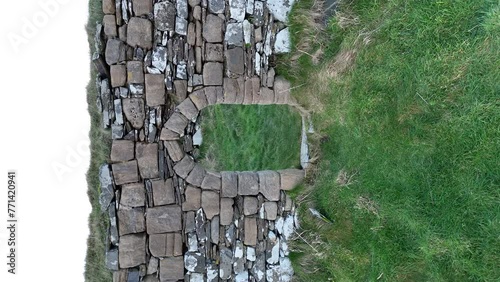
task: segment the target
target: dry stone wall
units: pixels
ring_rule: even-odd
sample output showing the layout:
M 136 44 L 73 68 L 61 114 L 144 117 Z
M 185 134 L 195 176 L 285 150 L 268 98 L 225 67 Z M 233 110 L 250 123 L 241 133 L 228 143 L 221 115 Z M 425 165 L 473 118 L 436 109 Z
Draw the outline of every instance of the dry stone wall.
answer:
M 100 167 L 101 194 L 100 201 L 102 210 L 110 215 L 110 223 L 106 261 L 108 268 L 114 271 L 114 281 L 290 281 L 293 275 L 287 243 L 294 231 L 297 221 L 293 203 L 285 191 L 292 189 L 304 179 L 304 171 L 297 169 L 273 171 L 218 172 L 206 170 L 193 157 L 197 143 L 194 139 L 199 113 L 203 108 L 216 104 L 267 104 L 297 105 L 290 95 L 290 82 L 276 75 L 272 65 L 275 54 L 288 52 L 290 47 L 286 17 L 293 3 L 288 0 L 181 0 L 173 1 L 133 0 L 103 0 L 104 21 L 97 24 L 93 60 L 99 74 L 96 81 L 99 94 L 97 104 L 102 113 L 103 127 L 111 129 L 113 141 L 109 163 Z

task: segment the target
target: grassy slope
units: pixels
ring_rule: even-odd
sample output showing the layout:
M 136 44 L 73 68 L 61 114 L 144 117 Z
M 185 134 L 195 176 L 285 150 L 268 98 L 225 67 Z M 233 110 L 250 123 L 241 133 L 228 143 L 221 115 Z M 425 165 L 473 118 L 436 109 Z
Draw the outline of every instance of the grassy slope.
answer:
M 91 80 L 87 88 L 87 96 L 88 108 L 91 119 L 91 128 L 89 135 L 91 142 L 91 162 L 87 173 L 88 191 L 89 200 L 92 206 L 92 211 L 89 217 L 89 224 L 90 234 L 87 243 L 87 251 L 85 271 L 85 280 L 99 282 L 108 281 L 112 281 L 112 273 L 106 268 L 104 254 L 105 250 L 106 234 L 109 220 L 106 214 L 100 212 L 99 197 L 100 191 L 98 175 L 99 166 L 107 161 L 110 153 L 110 132 L 102 129 L 101 115 L 96 106 L 96 102 L 97 92 L 94 80 L 96 76 L 95 68 L 91 65 Z M 88 32 L 89 49 L 93 52 L 94 46 L 93 36 L 95 31 L 95 23 L 102 20 L 101 0 L 89 0 L 89 19 L 86 28 Z
M 348 5 L 342 2 L 339 14 L 326 30 L 322 31 L 310 20 L 312 1 L 301 0 L 294 9 L 291 22 L 294 45 L 301 50 L 281 60 L 279 72 L 288 76 L 297 88 L 294 93 L 298 99 L 316 112 L 315 125 L 322 136 L 320 169 L 310 199 L 333 224 L 318 224 L 311 220 L 302 220 L 312 247 L 297 245 L 299 252 L 294 255 L 299 281 L 326 281 L 328 277 L 338 281 L 382 280 L 391 281 L 494 281 L 500 280 L 500 242 L 497 237 L 500 232 L 500 125 L 500 52 L 499 7 L 497 1 L 401 1 L 353 1 Z M 341 169 L 352 177 L 350 185 L 336 179 Z M 315 56 L 324 51 L 320 66 L 314 66 Z
M 299 166 L 301 123 L 301 116 L 290 107 L 273 105 L 264 106 L 254 105 L 217 105 L 202 110 L 202 127 L 204 140 L 201 149 L 201 156 L 205 165 L 212 169 L 221 171 L 226 170 L 262 170 L 267 169 L 274 170 L 295 167 Z

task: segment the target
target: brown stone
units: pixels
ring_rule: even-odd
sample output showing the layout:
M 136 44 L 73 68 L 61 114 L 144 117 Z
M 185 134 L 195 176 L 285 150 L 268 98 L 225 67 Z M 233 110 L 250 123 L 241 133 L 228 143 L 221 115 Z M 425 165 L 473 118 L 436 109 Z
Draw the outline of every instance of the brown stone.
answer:
M 242 104 L 244 99 L 245 93 L 245 81 L 244 77 L 241 76 L 237 78 L 238 90 L 236 97 L 235 104 Z
M 128 276 L 128 270 L 126 269 L 121 269 L 121 270 L 113 272 L 113 282 L 127 282 Z
M 125 86 L 126 82 L 126 67 L 123 65 L 111 65 L 110 68 L 111 82 L 111 86 L 114 87 L 118 87 Z
M 266 87 L 262 87 L 260 90 L 260 98 L 258 103 L 264 105 L 269 105 L 274 103 L 274 91 Z
M 160 261 L 160 281 L 173 281 L 184 280 L 184 260 L 182 256 L 178 256 L 180 257 L 172 257 L 166 258 Z
M 133 47 L 140 47 L 146 49 L 151 49 L 153 42 L 153 27 L 151 21 L 141 18 L 136 17 L 132 17 L 129 21 L 127 31 L 127 44 Z
M 153 201 L 155 206 L 174 204 L 176 200 L 174 191 L 173 182 L 171 178 L 169 178 L 165 180 L 155 180 L 151 181 L 152 185 L 153 193 Z
M 259 178 L 257 173 L 248 171 L 246 172 L 238 172 L 238 194 L 241 195 L 257 195 L 259 192 Z
M 280 198 L 280 176 L 278 172 L 274 171 L 258 171 L 259 179 L 259 190 L 264 196 L 267 200 L 272 201 L 278 201 Z
M 218 44 L 208 43 L 205 46 L 205 59 L 206 61 L 223 62 L 224 58 L 223 53 L 224 55 L 224 49 L 222 44 Z
M 281 190 L 285 190 L 286 191 L 291 190 L 300 184 L 303 180 L 305 176 L 305 172 L 304 170 L 296 169 L 288 169 L 284 170 L 279 170 L 278 173 L 280 174 Z
M 126 184 L 122 186 L 121 190 L 120 205 L 131 207 L 141 207 L 145 205 L 145 191 L 144 184 L 142 183 L 134 183 L 132 184 Z
M 126 33 L 127 29 L 127 25 L 123 25 L 119 27 L 118 28 L 118 37 L 121 41 L 126 42 L 127 38 L 127 34 Z
M 174 243 L 174 234 L 172 233 L 164 233 L 162 234 L 151 234 L 149 237 L 149 249 L 151 253 L 153 256 L 158 258 L 163 257 L 172 257 L 173 255 Z
M 219 191 L 221 188 L 221 177 L 220 173 L 209 171 L 207 171 L 203 180 L 201 187 L 204 189 L 215 190 Z
M 153 234 L 164 233 L 180 231 L 182 228 L 182 212 L 180 206 L 174 205 L 170 205 L 168 206 L 163 206 L 155 207 L 147 209 L 146 218 L 147 234 Z
M 277 217 L 278 207 L 276 202 L 265 202 L 264 205 L 264 209 L 267 221 L 268 220 L 276 220 Z
M 221 172 L 221 197 L 225 197 L 232 198 L 236 197 L 238 194 L 238 174 L 235 172 L 229 172 L 225 171 L 227 172 Z
M 204 190 L 203 192 L 202 190 L 202 198 L 201 203 L 207 219 L 209 220 L 213 218 L 214 216 L 219 214 L 220 210 L 219 194 L 217 192 Z
M 136 160 L 131 160 L 133 161 L 112 164 L 112 168 L 114 180 L 116 185 L 124 185 L 122 184 L 137 182 L 139 179 L 138 171 L 137 162 Z
M 177 106 L 177 108 L 182 114 L 190 120 L 192 120 L 196 118 L 198 116 L 199 112 L 195 105 L 194 104 L 191 99 L 186 99 Z
M 194 23 L 190 23 L 188 24 L 187 37 L 187 43 L 192 46 L 194 46 L 196 42 L 195 25 Z
M 274 83 L 275 104 L 286 104 L 289 102 L 291 85 L 289 81 L 279 76 L 275 78 Z
M 147 15 L 153 12 L 153 1 L 149 0 L 132 0 L 132 5 L 135 16 L 138 16 Z
M 136 143 L 136 156 L 141 177 L 144 179 L 151 178 L 155 178 L 159 177 L 158 162 L 158 143 Z
M 187 182 L 195 186 L 200 187 L 201 187 L 203 181 L 205 177 L 206 171 L 200 164 L 195 164 L 194 168 L 193 168 L 186 179 Z
M 115 14 L 116 9 L 115 8 L 115 0 L 103 0 L 102 3 L 102 9 L 104 14 Z
M 237 47 L 230 49 L 226 50 L 225 54 L 226 60 L 226 67 L 228 74 L 228 76 L 233 77 L 239 76 L 244 74 L 245 66 L 244 52 L 243 48 L 239 47 Z
M 180 137 L 178 133 L 174 132 L 171 130 L 166 128 L 162 128 L 162 130 L 160 136 L 160 140 L 166 141 L 179 140 Z
M 120 236 L 119 256 L 119 260 L 120 268 L 129 268 L 138 266 L 146 263 L 146 234 L 131 234 L 133 235 Z
M 199 111 L 200 111 L 208 105 L 207 99 L 204 92 L 204 89 L 200 89 L 195 91 L 189 96 L 193 103 Z
M 257 244 L 257 227 L 256 218 L 246 217 L 245 216 L 244 223 L 244 243 L 245 245 L 254 246 Z
M 121 41 L 117 39 L 108 39 L 107 44 L 106 42 L 105 58 L 106 62 L 108 65 L 112 65 L 126 60 L 126 51 L 127 49 L 125 44 Z
M 181 233 L 175 233 L 174 236 L 174 256 L 182 256 L 183 254 L 183 237 Z
M 140 207 L 136 208 L 132 208 L 120 205 L 117 213 L 119 234 L 121 236 L 134 233 L 140 233 L 145 231 L 145 227 L 144 208 Z
M 111 149 L 111 153 L 110 157 L 112 162 L 117 162 L 128 161 L 134 159 L 134 143 L 133 141 L 125 140 L 113 140 Z
M 189 122 L 189 120 L 183 115 L 180 113 L 176 112 L 172 114 L 172 115 L 167 121 L 165 124 L 165 127 L 183 136 L 184 135 L 184 131 Z
M 208 105 L 213 105 L 217 103 L 217 96 L 218 96 L 217 92 L 221 92 L 223 91 L 221 87 L 206 87 L 205 89 L 204 87 L 205 97 L 206 95 Z M 224 94 L 219 94 L 222 95 Z
M 203 36 L 207 42 L 211 43 L 215 43 L 222 42 L 223 40 L 223 30 L 224 20 L 217 16 L 212 14 L 208 14 L 206 17 L 206 20 L 203 26 Z
M 186 186 L 185 195 L 185 202 L 183 202 L 182 207 L 183 211 L 194 211 L 198 210 L 201 206 L 201 189 L 195 187 L 191 185 Z
M 244 215 L 252 215 L 257 213 L 258 211 L 259 210 L 257 197 L 246 196 L 245 198 L 244 196 L 244 205 L 243 203 L 244 209 Z
M 234 210 L 233 209 L 234 200 L 231 198 L 221 198 L 220 203 L 220 224 L 224 226 L 230 225 L 233 221 Z
M 175 162 L 179 161 L 183 158 L 185 154 L 183 149 L 178 141 L 164 141 L 164 144 L 171 159 Z
M 108 37 L 115 37 L 118 35 L 117 30 L 116 19 L 115 15 L 104 15 L 103 19 L 104 31 L 105 35 Z
M 144 82 L 144 72 L 143 63 L 140 61 L 130 61 L 128 62 L 127 63 L 127 79 L 128 83 L 141 84 L 145 83 Z
M 165 87 L 164 78 L 165 78 L 163 74 L 145 74 L 145 82 L 146 100 L 148 106 L 153 107 L 165 104 Z
M 237 80 L 232 78 L 224 78 L 224 104 L 235 104 L 236 102 L 236 98 L 240 90 L 239 87 Z
M 246 81 L 245 79 L 245 88 L 244 95 L 243 104 L 248 105 L 253 103 L 253 83 L 251 79 L 247 79 Z
M 128 98 L 126 99 L 122 99 L 123 111 L 126 118 L 132 125 L 134 128 L 139 129 L 143 127 L 144 123 L 145 116 L 144 103 L 143 99 L 139 98 Z
M 222 85 L 223 81 L 223 64 L 221 63 L 212 62 L 208 62 L 204 64 L 203 69 L 203 77 L 204 85 L 209 86 L 218 86 Z
M 174 170 L 176 174 L 185 179 L 192 170 L 193 169 L 195 164 L 193 160 L 189 155 L 185 155 L 183 159 L 177 163 L 174 167 Z

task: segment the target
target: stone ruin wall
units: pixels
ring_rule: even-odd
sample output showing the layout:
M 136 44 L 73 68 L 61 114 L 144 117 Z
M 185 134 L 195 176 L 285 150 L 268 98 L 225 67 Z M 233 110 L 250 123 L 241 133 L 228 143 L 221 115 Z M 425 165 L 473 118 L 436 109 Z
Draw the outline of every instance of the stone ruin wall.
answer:
M 289 52 L 289 35 L 285 22 L 292 3 L 288 1 L 224 0 L 183 0 L 171 1 L 135 0 L 103 0 L 104 19 L 96 27 L 94 63 L 99 73 L 97 80 L 98 97 L 97 104 L 102 113 L 103 127 L 111 129 L 113 139 L 110 160 L 100 168 L 101 193 L 100 208 L 110 216 L 109 240 L 105 258 L 108 268 L 114 271 L 113 280 L 122 282 L 143 281 L 290 281 L 293 275 L 287 244 L 297 223 L 294 205 L 284 191 L 292 189 L 304 179 L 304 171 L 297 169 L 275 171 L 217 172 L 206 170 L 194 159 L 197 143 L 193 141 L 200 112 L 205 107 L 216 104 L 272 104 L 297 105 L 290 95 L 290 83 L 276 76 L 271 63 L 276 53 Z

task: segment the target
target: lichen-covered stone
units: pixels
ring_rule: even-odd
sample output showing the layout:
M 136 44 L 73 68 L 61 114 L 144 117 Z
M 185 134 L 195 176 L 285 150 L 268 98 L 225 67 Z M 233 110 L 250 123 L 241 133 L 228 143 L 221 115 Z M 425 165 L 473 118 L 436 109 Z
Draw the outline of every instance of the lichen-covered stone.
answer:
M 145 115 L 144 104 L 144 100 L 140 98 L 128 98 L 122 100 L 123 110 L 124 113 L 126 118 L 131 124 L 134 128 L 139 129 L 143 127 L 144 123 Z
M 158 30 L 165 31 L 174 31 L 175 27 L 176 9 L 174 4 L 167 1 L 162 2 L 154 4 L 154 12 L 155 26 Z

